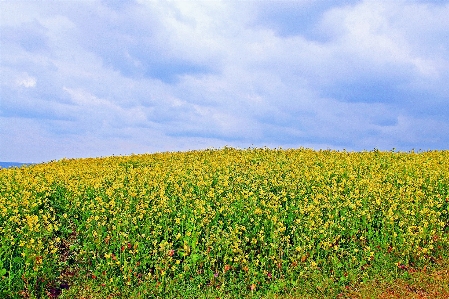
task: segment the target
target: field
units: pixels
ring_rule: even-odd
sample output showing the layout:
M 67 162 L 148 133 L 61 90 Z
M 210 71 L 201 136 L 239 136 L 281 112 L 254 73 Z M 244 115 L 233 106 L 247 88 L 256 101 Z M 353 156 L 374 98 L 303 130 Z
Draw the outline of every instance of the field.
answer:
M 429 285 L 439 294 L 449 294 L 449 281 L 444 279 L 449 258 L 449 151 L 407 152 L 362 152 L 266 149 L 239 150 L 226 147 L 219 150 L 210 150 L 53 161 L 26 167 L 0 170 L 0 297 L 23 298 L 333 298 L 373 296 L 378 285 L 386 289 L 402 283 L 407 284 L 421 274 L 433 281 L 421 290 L 430 294 Z

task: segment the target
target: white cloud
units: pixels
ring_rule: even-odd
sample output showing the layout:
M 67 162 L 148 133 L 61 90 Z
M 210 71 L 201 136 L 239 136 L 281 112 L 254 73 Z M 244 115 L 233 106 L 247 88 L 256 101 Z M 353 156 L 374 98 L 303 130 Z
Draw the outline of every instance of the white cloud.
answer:
M 35 77 L 30 76 L 26 73 L 16 79 L 16 82 L 17 86 L 22 86 L 26 88 L 32 88 L 36 86 L 37 80 Z
M 417 76 L 423 76 L 436 75 L 440 72 L 448 72 L 447 66 L 442 69 L 437 69 L 442 57 L 428 51 L 421 51 L 425 48 L 429 48 L 429 44 L 420 42 L 426 33 L 421 26 L 434 20 L 432 24 L 423 28 L 434 30 L 449 32 L 449 22 L 441 17 L 442 10 L 449 13 L 449 6 L 436 10 L 425 4 L 415 4 L 404 1 L 364 1 L 354 6 L 332 9 L 325 14 L 320 26 L 323 31 L 329 30 L 335 32 L 331 42 L 337 50 L 354 56 L 361 62 L 365 64 L 370 63 L 369 68 L 375 70 L 390 71 L 391 67 L 404 68 L 408 65 L 413 66 Z M 447 44 L 441 44 L 441 40 L 436 39 L 431 41 L 431 44 L 440 44 L 439 48 L 446 48 L 445 53 L 439 53 L 447 56 Z M 440 28 L 436 29 L 435 19 L 439 24 Z M 416 32 L 422 33 L 416 36 Z
M 167 1 L 114 3 L 89 1 L 74 4 L 69 2 L 0 4 L 9 14 L 21 14 L 18 18 L 2 18 L 2 51 L 1 98 L 0 115 L 5 125 L 0 135 L 12 149 L 0 149 L 0 155 L 14 155 L 14 148 L 27 146 L 26 137 L 7 137 L 8 119 L 13 119 L 17 130 L 25 132 L 28 125 L 36 127 L 28 146 L 39 148 L 39 157 L 70 156 L 96 155 L 161 150 L 174 150 L 229 145 L 244 147 L 252 145 L 333 147 L 359 150 L 377 148 L 443 147 L 448 142 L 449 94 L 447 83 L 449 79 L 448 4 L 432 5 L 422 1 L 353 1 L 331 2 L 313 1 L 289 2 Z M 45 143 L 55 145 L 50 152 L 43 150 Z M 66 147 L 56 146 L 53 140 L 71 145 Z M 80 145 L 90 141 L 89 147 Z

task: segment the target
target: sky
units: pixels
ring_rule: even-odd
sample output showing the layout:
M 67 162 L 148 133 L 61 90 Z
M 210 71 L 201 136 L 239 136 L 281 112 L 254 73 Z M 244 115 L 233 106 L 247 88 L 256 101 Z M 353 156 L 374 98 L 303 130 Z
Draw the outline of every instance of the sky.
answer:
M 330 1 L 304 0 L 286 1 L 25 1 L 1 0 L 0 8 L 0 161 L 41 162 L 66 158 L 91 157 L 230 147 L 309 148 L 355 151 L 386 150 L 406 151 L 449 149 L 449 5 L 449 1 L 402 0 Z

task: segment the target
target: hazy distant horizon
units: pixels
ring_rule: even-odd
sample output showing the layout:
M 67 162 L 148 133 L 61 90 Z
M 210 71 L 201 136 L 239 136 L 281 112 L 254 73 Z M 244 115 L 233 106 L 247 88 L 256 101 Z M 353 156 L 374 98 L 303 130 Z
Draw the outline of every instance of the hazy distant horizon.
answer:
M 33 164 L 35 163 L 19 162 L 0 162 L 0 168 L 18 167 L 19 167 L 23 165 L 26 165 Z

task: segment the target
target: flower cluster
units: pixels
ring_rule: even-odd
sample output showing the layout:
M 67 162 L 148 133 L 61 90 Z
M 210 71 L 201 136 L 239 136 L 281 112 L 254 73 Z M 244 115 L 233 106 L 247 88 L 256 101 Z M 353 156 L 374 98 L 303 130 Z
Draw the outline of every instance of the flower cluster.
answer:
M 401 265 L 424 261 L 444 253 L 449 244 L 449 151 L 433 151 L 417 153 L 379 152 L 316 151 L 308 149 L 255 149 L 239 150 L 227 147 L 220 150 L 177 152 L 85 159 L 67 159 L 26 167 L 0 170 L 0 256 L 5 270 L 0 278 L 1 287 L 12 292 L 22 291 L 39 292 L 37 285 L 50 285 L 70 271 L 77 271 L 78 277 L 89 277 L 103 286 L 135 287 L 141 285 L 155 286 L 196 282 L 200 288 L 225 288 L 230 282 L 247 285 L 249 291 L 260 290 L 280 280 L 305 279 L 310 271 L 324 271 L 339 281 L 359 277 L 373 265 L 386 259 Z

